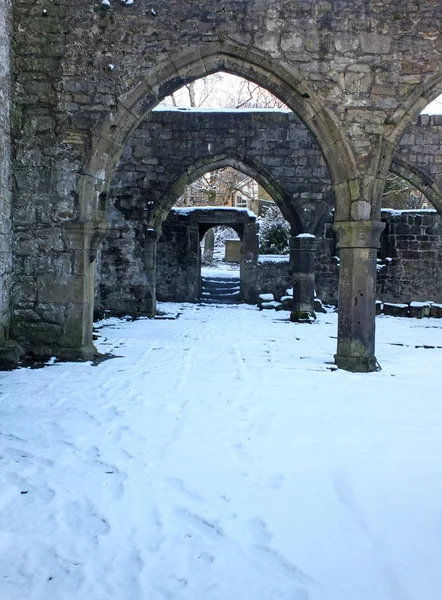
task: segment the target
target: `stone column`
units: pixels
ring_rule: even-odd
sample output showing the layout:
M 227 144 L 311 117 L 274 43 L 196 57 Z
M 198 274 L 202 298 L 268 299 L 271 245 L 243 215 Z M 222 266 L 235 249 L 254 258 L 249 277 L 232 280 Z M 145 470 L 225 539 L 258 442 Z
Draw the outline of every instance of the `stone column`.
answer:
M 243 235 L 242 252 L 240 267 L 240 276 L 241 296 L 244 301 L 252 304 L 257 301 L 256 278 L 257 265 L 259 252 L 259 248 L 258 227 L 255 220 L 244 223 Z
M 335 222 L 334 228 L 338 235 L 338 245 L 340 262 L 338 308 L 338 333 L 337 352 L 335 356 L 335 361 L 338 367 L 353 372 L 371 372 L 379 368 L 374 352 L 375 346 L 375 327 L 376 271 L 377 250 L 380 246 L 380 235 L 385 226 L 383 222 L 361 221 Z
M 152 228 L 148 228 L 145 233 L 144 264 L 146 279 L 146 283 L 142 309 L 142 314 L 149 317 L 155 316 L 156 312 L 156 289 L 157 267 L 157 244 L 159 237 L 158 231 Z
M 314 310 L 315 274 L 315 261 L 317 245 L 318 241 L 316 237 L 310 234 L 301 234 L 296 236 L 291 236 L 290 243 L 292 266 L 293 264 L 293 308 L 291 313 L 290 320 L 295 322 L 302 321 L 310 321 L 316 317 Z
M 105 230 L 105 223 L 87 223 L 71 222 L 63 225 L 62 235 L 66 253 L 70 254 L 71 272 L 61 275 L 50 274 L 39 276 L 37 285 L 39 302 L 45 305 L 46 311 L 60 318 L 61 331 L 59 336 L 52 342 L 52 351 L 56 357 L 71 360 L 87 360 L 98 354 L 92 342 L 93 311 L 94 291 L 94 264 L 99 245 Z

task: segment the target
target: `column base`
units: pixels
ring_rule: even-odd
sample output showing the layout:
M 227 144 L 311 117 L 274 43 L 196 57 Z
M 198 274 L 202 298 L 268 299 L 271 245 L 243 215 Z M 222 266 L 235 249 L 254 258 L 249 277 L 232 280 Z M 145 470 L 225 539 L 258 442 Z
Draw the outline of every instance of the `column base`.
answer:
M 79 348 L 53 348 L 53 354 L 58 360 L 69 361 L 87 361 L 97 357 L 99 353 L 94 345 L 91 343 Z
M 381 368 L 375 356 L 366 357 L 362 357 L 342 356 L 338 354 L 334 354 L 335 363 L 338 368 L 351 372 L 365 373 L 370 372 L 375 372 L 381 370 Z
M 290 320 L 291 322 L 310 323 L 316 320 L 316 316 L 315 312 L 311 311 L 303 311 L 293 310 L 290 314 Z
M 3 346 L 0 349 L 0 371 L 5 370 L 10 370 L 14 369 L 25 354 L 25 350 L 21 346 L 15 342 L 12 341 Z

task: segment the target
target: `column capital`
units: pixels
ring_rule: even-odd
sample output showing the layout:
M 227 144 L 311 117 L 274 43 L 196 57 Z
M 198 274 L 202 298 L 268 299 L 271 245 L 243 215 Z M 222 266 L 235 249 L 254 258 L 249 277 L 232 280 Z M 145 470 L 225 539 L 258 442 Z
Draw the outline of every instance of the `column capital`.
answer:
M 334 223 L 333 228 L 338 235 L 337 248 L 372 248 L 376 249 L 380 247 L 380 236 L 386 224 L 378 221 L 339 221 Z
M 158 241 L 161 235 L 161 232 L 157 229 L 150 227 L 146 229 L 145 234 L 146 240 L 151 241 Z
M 290 241 L 293 250 L 298 250 L 310 252 L 315 252 L 319 241 L 319 239 L 312 234 L 305 233 L 294 236 L 293 234 Z
M 62 228 L 63 238 L 68 249 L 81 250 L 97 250 L 103 238 L 107 228 L 107 223 L 103 221 L 86 221 L 84 222 L 75 221 L 63 223 Z

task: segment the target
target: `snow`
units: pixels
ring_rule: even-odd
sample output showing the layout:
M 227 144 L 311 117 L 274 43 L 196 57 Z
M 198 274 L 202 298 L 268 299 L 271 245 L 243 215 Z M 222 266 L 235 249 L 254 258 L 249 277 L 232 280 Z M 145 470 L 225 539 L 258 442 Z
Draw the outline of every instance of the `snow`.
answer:
M 297 234 L 296 238 L 314 238 L 317 237 L 313 235 L 308 233 Z
M 442 404 L 440 396 L 440 367 L 442 356 L 440 346 L 442 320 L 377 317 L 377 356 L 384 370 L 370 374 L 349 374 L 330 365 L 335 348 L 336 314 L 319 314 L 317 324 L 290 324 L 286 314 L 243 305 L 233 307 L 163 304 L 158 308 L 176 320 L 110 320 L 101 324 L 99 349 L 117 357 L 94 365 L 90 363 L 56 363 L 43 369 L 22 369 L 0 374 L 0 598 L 7 600 L 164 600 L 223 600 L 240 598 L 256 600 L 439 600 L 442 587 Z
M 417 214 L 426 213 L 430 213 L 434 214 L 438 212 L 434 209 L 401 209 L 401 210 L 386 208 L 382 208 L 381 213 L 387 213 L 393 216 L 399 216 L 404 213 L 413 213 Z
M 169 107 L 162 105 L 157 105 L 152 111 L 177 112 L 207 113 L 224 113 L 237 114 L 238 112 L 245 113 L 264 113 L 268 114 L 275 113 L 293 113 L 289 108 L 240 108 L 236 109 L 223 107 L 206 108 L 200 107 Z
M 201 266 L 201 273 L 202 277 L 210 279 L 227 279 L 225 278 L 238 279 L 240 276 L 240 270 L 238 264 L 227 263 L 219 261 L 208 266 Z
M 196 211 L 207 211 L 211 212 L 216 211 L 232 211 L 240 213 L 247 213 L 248 216 L 256 219 L 256 215 L 253 211 L 243 208 L 238 208 L 227 206 L 192 206 L 190 207 L 174 207 L 170 210 L 184 214 L 190 214 Z
M 410 303 L 410 307 L 420 308 L 424 307 L 428 307 L 431 306 L 432 303 L 428 301 L 429 302 L 415 302 L 415 301 Z
M 389 306 L 400 308 L 407 308 L 408 306 L 408 304 L 398 303 L 384 303 L 384 305 Z
M 260 307 L 263 309 L 275 309 L 282 305 L 280 304 L 282 303 L 273 300 L 271 301 L 265 301 L 260 304 Z
M 274 300 L 274 295 L 271 293 L 264 293 L 259 295 L 259 299 L 265 302 L 270 302 Z
M 290 258 L 289 259 L 289 255 L 259 255 L 258 259 L 258 263 L 278 263 L 289 262 Z

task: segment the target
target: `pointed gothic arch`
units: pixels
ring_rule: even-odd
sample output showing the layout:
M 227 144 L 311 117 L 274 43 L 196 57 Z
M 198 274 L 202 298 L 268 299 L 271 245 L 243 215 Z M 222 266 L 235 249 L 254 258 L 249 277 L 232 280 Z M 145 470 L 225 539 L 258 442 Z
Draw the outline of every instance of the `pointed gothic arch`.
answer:
M 191 49 L 182 54 L 166 59 L 150 70 L 148 77 L 119 99 L 115 112 L 108 116 L 98 129 L 93 138 L 91 150 L 82 170 L 79 192 L 81 220 L 101 220 L 112 173 L 128 138 L 142 120 L 162 99 L 187 83 L 218 71 L 222 71 L 243 77 L 269 90 L 295 112 L 316 138 L 329 168 L 333 185 L 345 186 L 357 178 L 354 158 L 336 115 L 326 107 L 324 99 L 307 86 L 302 75 L 292 66 L 275 61 L 257 50 L 225 41 L 220 41 L 208 47 Z M 341 199 L 348 198 L 348 206 L 342 207 L 342 212 L 349 213 L 350 192 L 340 194 Z

